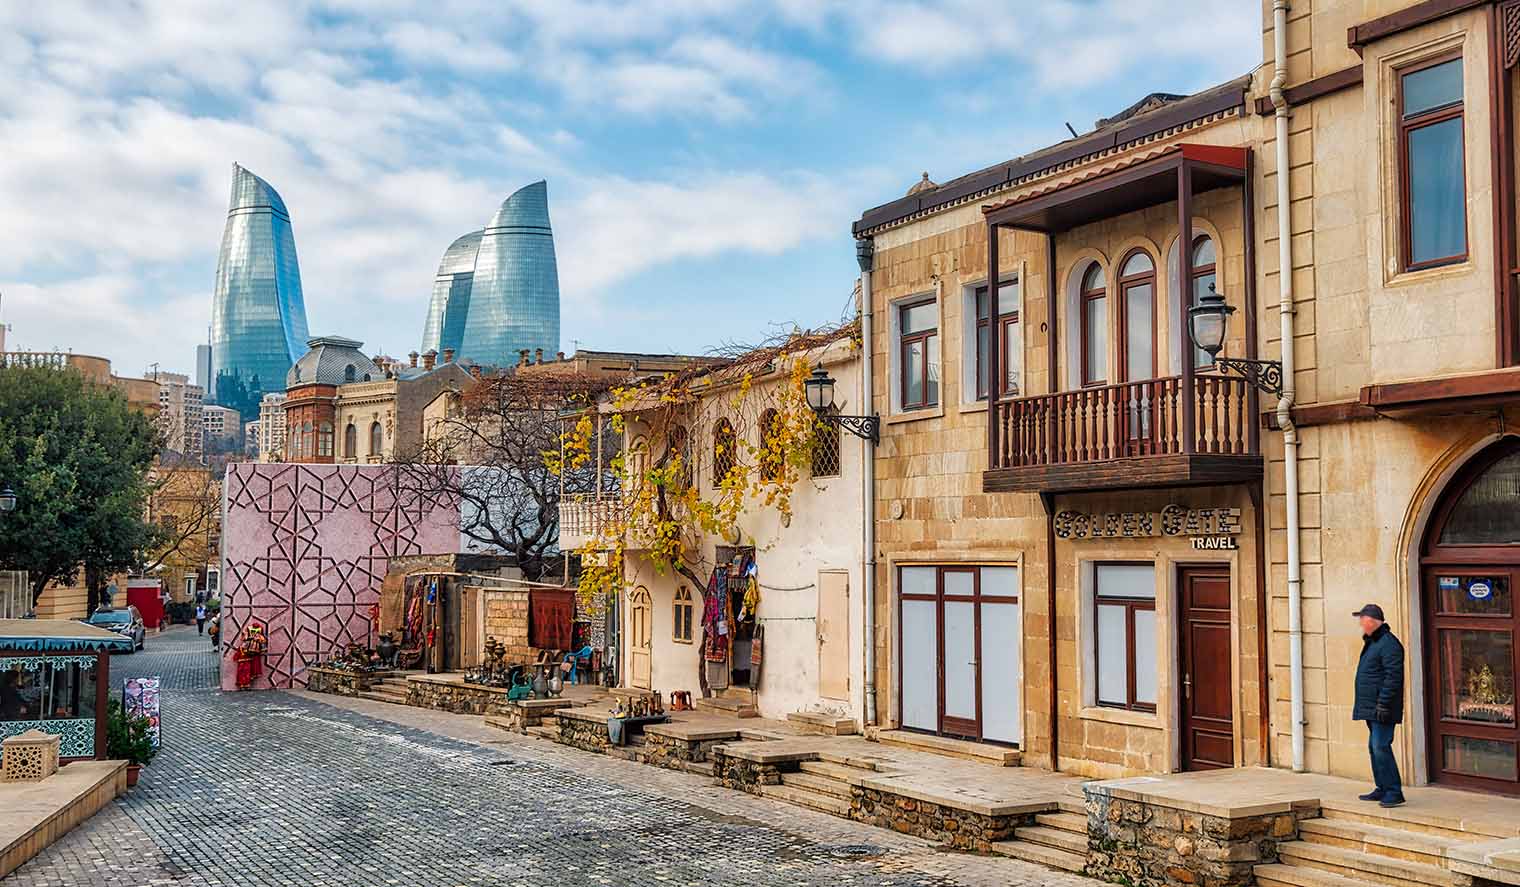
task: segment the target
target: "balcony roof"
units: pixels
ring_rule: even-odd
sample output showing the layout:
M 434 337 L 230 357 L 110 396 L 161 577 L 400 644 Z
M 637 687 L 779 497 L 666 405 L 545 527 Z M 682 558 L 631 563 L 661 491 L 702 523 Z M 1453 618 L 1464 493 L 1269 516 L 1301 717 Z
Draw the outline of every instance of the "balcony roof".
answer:
M 1245 180 L 1249 151 L 1245 148 L 1182 143 L 1171 145 L 1155 153 L 1138 155 L 1111 166 L 1100 167 L 1087 176 L 983 208 L 989 224 L 1050 234 L 1062 232 L 1090 223 L 1178 200 L 1180 168 L 1190 168 L 1193 194 L 1241 184 Z

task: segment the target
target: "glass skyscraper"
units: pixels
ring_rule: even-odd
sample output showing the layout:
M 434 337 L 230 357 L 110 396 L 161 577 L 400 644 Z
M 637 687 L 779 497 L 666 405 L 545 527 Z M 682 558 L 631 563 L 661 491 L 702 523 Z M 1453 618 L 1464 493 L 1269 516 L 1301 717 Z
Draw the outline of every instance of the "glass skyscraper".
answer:
M 234 164 L 230 204 L 216 271 L 211 334 L 212 375 L 218 403 L 238 410 L 243 415 L 254 414 L 264 393 L 284 392 L 286 375 L 296 359 L 305 353 L 308 329 L 290 216 L 280 196 L 269 184 L 238 164 Z
M 437 275 L 424 333 L 424 349 L 455 349 L 457 359 L 469 359 L 482 365 L 509 366 L 516 362 L 520 351 L 540 349 L 552 354 L 558 349 L 560 330 L 560 302 L 556 260 L 548 211 L 546 182 L 540 181 L 521 188 L 505 200 L 485 229 L 460 237 L 447 249 Z

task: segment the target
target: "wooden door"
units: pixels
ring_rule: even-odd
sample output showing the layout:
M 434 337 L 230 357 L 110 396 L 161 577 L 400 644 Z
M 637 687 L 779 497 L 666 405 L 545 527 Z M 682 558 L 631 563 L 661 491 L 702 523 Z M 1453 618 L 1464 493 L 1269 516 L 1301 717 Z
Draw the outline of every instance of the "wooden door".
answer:
M 1234 765 L 1233 703 L 1234 689 L 1231 648 L 1231 607 L 1230 572 L 1217 568 L 1182 568 L 1179 575 L 1180 675 L 1181 698 L 1180 715 L 1182 766 L 1184 771 L 1229 768 Z
M 650 595 L 646 588 L 639 586 L 630 594 L 628 651 L 630 684 L 633 688 L 651 690 L 652 652 L 652 607 Z
M 818 693 L 823 698 L 845 700 L 849 698 L 850 649 L 848 572 L 819 572 L 817 586 L 818 592 L 816 621 L 818 644 Z

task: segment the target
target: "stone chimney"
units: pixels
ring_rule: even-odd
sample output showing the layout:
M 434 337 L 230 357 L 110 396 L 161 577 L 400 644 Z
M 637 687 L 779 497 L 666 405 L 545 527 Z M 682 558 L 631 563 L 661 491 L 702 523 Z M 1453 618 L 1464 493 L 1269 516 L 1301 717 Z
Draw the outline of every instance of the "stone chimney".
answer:
M 530 352 L 528 349 L 519 349 L 519 361 L 518 366 L 526 366 L 530 364 L 529 356 Z
M 416 367 L 418 363 L 418 359 L 419 355 L 417 351 L 414 350 L 409 353 L 410 366 Z
M 538 364 L 543 364 L 543 350 L 542 347 L 534 349 L 535 363 Z
M 443 351 L 443 364 L 454 363 L 455 352 L 454 348 L 445 348 Z
M 429 371 L 435 368 L 437 353 L 435 350 L 430 349 L 422 355 L 422 369 Z
M 469 369 L 470 374 L 474 379 L 479 380 L 482 375 L 481 367 L 478 365 L 472 365 Z
M 563 362 L 566 358 L 565 352 L 561 351 L 556 353 L 556 361 Z

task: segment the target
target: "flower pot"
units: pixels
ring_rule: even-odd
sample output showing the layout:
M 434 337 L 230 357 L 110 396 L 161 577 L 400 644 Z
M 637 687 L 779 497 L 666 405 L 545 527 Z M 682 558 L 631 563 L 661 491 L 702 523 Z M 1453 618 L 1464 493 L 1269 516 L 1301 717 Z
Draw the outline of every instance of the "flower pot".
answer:
M 127 769 L 127 786 L 132 787 L 137 785 L 139 780 L 142 765 L 136 764 L 128 764 Z

